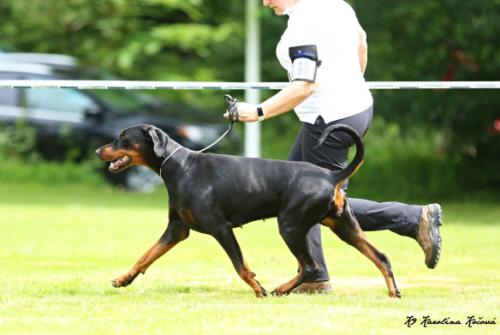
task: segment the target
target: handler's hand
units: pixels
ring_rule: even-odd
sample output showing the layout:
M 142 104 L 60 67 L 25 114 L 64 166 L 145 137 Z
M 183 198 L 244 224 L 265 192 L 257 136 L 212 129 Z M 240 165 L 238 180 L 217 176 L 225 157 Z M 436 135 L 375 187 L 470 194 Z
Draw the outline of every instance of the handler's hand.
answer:
M 237 104 L 237 108 L 240 122 L 253 122 L 258 120 L 258 116 L 257 107 L 256 105 L 243 102 L 238 102 Z M 226 112 L 223 116 L 227 119 L 229 118 L 229 114 L 226 110 Z

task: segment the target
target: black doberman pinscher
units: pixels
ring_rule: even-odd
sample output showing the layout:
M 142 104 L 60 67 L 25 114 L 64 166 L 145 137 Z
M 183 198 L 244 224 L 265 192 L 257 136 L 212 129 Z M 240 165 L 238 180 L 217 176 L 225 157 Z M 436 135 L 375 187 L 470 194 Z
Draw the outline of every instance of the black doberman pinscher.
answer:
M 313 276 L 318 270 L 318 266 L 310 254 L 306 242 L 306 234 L 313 225 L 319 222 L 328 227 L 344 241 L 353 246 L 375 263 L 385 277 L 390 297 L 400 297 L 388 258 L 368 242 L 357 221 L 351 212 L 348 202 L 341 188 L 344 181 L 357 170 L 363 160 L 364 150 L 361 139 L 354 129 L 341 125 L 327 127 L 320 140 L 320 145 L 332 131 L 341 131 L 350 135 L 356 143 L 356 154 L 351 163 L 343 170 L 334 172 L 310 163 L 260 159 L 226 155 L 193 152 L 171 139 L 162 130 L 150 125 L 138 125 L 123 130 L 118 139 L 98 149 L 96 153 L 101 160 L 110 162 L 109 171 L 115 173 L 135 165 L 142 165 L 150 168 L 162 177 L 167 189 L 169 200 L 169 222 L 166 230 L 157 243 L 152 246 L 128 272 L 112 281 L 114 287 L 128 286 L 140 273 L 144 274 L 150 265 L 179 242 L 187 238 L 192 230 L 211 235 L 216 239 L 227 253 L 240 277 L 253 289 L 259 298 L 267 294 L 245 261 L 232 229 L 253 221 L 273 217 L 278 217 L 279 232 L 290 250 L 298 260 L 300 270 L 294 278 L 276 288 L 272 293 L 276 295 L 288 294 L 293 289 Z

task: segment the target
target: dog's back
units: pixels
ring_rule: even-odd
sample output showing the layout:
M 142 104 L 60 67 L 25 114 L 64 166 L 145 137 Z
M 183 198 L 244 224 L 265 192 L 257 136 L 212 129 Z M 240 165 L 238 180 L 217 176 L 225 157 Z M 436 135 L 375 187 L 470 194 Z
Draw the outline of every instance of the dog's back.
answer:
M 314 208 L 316 202 L 323 208 L 327 208 L 334 191 L 336 179 L 333 172 L 306 162 L 297 162 L 252 158 L 215 154 L 201 154 L 192 152 L 188 159 L 195 164 L 190 164 L 190 170 L 185 171 L 180 180 L 175 180 L 176 185 L 170 184 L 167 177 L 167 188 L 179 188 L 179 183 L 184 190 L 195 188 L 196 192 L 187 192 L 182 195 L 177 194 L 173 200 L 183 207 L 205 208 L 209 210 L 220 210 L 227 220 L 236 226 L 259 219 L 277 216 L 281 210 L 289 210 L 295 206 Z M 213 204 L 218 204 L 218 208 L 213 208 Z M 323 209 L 321 214 L 325 214 Z

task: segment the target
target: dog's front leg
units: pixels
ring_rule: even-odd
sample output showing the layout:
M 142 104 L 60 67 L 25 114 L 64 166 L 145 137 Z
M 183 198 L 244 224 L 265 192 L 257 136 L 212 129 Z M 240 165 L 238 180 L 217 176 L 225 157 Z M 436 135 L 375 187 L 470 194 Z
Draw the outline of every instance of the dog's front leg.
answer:
M 148 267 L 178 243 L 189 236 L 189 230 L 180 220 L 171 220 L 168 225 L 167 229 L 158 242 L 157 242 L 147 251 L 144 254 L 128 272 L 113 280 L 112 281 L 112 285 L 117 288 L 130 285 L 133 281 L 140 273 L 144 274 Z
M 253 289 L 257 297 L 262 298 L 267 296 L 267 292 L 255 278 L 256 274 L 252 272 L 247 264 L 243 258 L 242 252 L 231 228 L 221 228 L 220 230 L 212 234 L 226 252 L 230 259 L 239 276 Z

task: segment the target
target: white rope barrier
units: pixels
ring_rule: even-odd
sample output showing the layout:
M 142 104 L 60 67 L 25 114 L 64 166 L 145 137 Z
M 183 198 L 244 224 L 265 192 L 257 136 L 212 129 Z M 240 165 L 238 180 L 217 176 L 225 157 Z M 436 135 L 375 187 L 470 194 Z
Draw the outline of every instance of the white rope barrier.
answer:
M 137 81 L 75 80 L 0 80 L 0 88 L 55 88 L 98 89 L 118 89 L 141 90 L 169 89 L 178 90 L 203 90 L 207 89 L 222 90 L 268 89 L 271 90 L 280 90 L 287 86 L 288 82 L 201 82 L 179 81 Z M 500 89 L 500 81 L 390 81 L 375 81 L 373 82 L 368 82 L 370 89 L 378 90 L 414 89 L 432 89 L 436 90 L 445 89 Z

